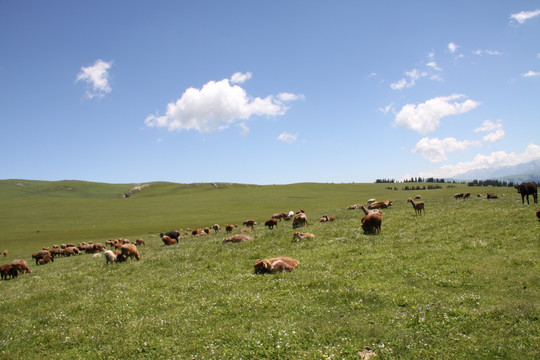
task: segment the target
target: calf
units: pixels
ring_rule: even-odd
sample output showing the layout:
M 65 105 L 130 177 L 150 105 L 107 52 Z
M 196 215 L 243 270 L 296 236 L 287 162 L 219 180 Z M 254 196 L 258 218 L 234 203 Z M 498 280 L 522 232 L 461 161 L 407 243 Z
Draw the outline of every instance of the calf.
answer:
M 279 272 L 290 272 L 294 270 L 299 265 L 299 261 L 295 259 L 288 257 L 284 256 L 280 256 L 280 257 L 268 259 L 261 259 L 257 260 L 254 264 L 254 270 L 255 274 L 263 274 L 267 273 L 272 274 Z
M 306 233 L 294 232 L 293 235 L 293 241 L 298 241 L 308 239 L 306 238 L 312 239 L 316 236 L 315 235 L 311 233 Z

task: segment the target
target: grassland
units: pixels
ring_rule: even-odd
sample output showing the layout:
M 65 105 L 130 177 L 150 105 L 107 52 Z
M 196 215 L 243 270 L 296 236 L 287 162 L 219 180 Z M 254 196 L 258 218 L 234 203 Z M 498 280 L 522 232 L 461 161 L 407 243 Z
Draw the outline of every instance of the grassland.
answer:
M 16 258 L 25 258 L 33 273 L 0 283 L 0 358 L 5 359 L 358 359 L 357 352 L 368 345 L 383 359 L 540 359 L 539 290 L 540 225 L 533 215 L 538 206 L 523 204 L 513 188 L 468 188 L 462 185 L 434 190 L 408 191 L 387 189 L 388 184 L 299 184 L 276 186 L 154 183 L 144 191 L 124 200 L 121 196 L 132 184 L 99 184 L 73 181 L 51 182 L 8 180 L 0 182 L 0 248 L 10 250 L 4 264 Z M 250 217 L 262 224 L 272 213 L 303 208 L 311 221 L 308 230 L 317 236 L 312 240 L 293 243 L 291 222 L 281 222 L 274 231 L 256 225 L 253 242 L 221 245 L 224 234 L 182 239 L 178 245 L 165 247 L 156 235 L 167 230 L 229 223 L 238 224 Z M 140 248 L 142 260 L 105 266 L 104 260 L 87 255 L 59 259 L 45 266 L 34 266 L 29 255 L 44 246 L 66 242 L 103 241 L 114 237 L 144 238 L 148 245 Z M 363 235 L 360 226 L 361 211 L 345 207 L 372 198 L 394 200 L 394 207 L 384 210 L 382 234 L 374 236 Z M 286 254 L 301 261 L 298 269 L 291 273 L 266 276 L 254 275 L 252 265 L 256 259 Z M 426 204 L 426 215 L 416 216 L 406 199 L 420 193 Z M 450 195 L 459 191 L 483 192 L 484 198 L 456 200 Z M 334 223 L 320 223 L 316 220 L 324 213 L 338 218 Z M 484 199 L 487 191 L 500 194 L 497 200 Z

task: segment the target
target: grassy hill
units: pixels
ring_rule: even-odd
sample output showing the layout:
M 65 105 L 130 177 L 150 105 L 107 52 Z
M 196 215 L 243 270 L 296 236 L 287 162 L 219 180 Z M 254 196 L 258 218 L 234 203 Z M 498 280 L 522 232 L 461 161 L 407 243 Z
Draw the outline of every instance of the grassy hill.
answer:
M 523 205 L 514 188 L 473 188 L 485 197 L 455 201 L 451 194 L 468 190 L 464 185 L 421 191 L 387 189 L 388 184 L 298 184 L 275 186 L 228 184 L 189 184 L 155 183 L 126 199 L 121 196 L 136 184 L 100 184 L 74 181 L 52 182 L 0 180 L 0 248 L 10 250 L 3 264 L 24 257 L 33 272 L 12 280 L 0 282 L 0 358 L 111 359 L 147 358 L 152 359 L 356 359 L 365 346 L 371 347 L 381 359 L 476 359 L 495 358 L 514 359 L 539 358 L 539 252 L 540 224 L 533 215 L 538 206 Z M 224 234 L 182 238 L 177 246 L 165 247 L 157 235 L 161 231 L 240 223 L 251 217 L 261 224 L 275 212 L 304 209 L 311 223 L 306 230 L 315 234 L 315 239 L 293 243 L 291 222 L 282 222 L 273 231 L 257 225 L 251 242 L 221 245 Z M 144 238 L 148 245 L 140 248 L 142 260 L 105 266 L 105 261 L 88 255 L 59 259 L 48 265 L 34 266 L 30 255 L 42 247 L 60 243 L 88 241 L 101 242 L 115 237 Z M 346 210 L 347 206 L 372 198 L 395 201 L 393 207 L 384 210 L 382 235 L 364 236 L 360 227 L 361 210 Z M 254 275 L 252 266 L 256 259 L 285 255 L 299 259 L 299 268 L 290 274 Z M 426 204 L 426 215 L 416 216 L 406 199 L 420 193 Z M 334 223 L 318 223 L 318 218 L 325 213 L 338 218 Z M 486 191 L 499 193 L 500 199 L 485 200 Z

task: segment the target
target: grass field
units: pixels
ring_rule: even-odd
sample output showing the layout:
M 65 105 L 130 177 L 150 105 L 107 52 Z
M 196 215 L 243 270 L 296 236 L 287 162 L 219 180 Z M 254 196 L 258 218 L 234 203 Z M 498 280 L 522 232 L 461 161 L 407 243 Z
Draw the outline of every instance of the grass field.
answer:
M 155 183 L 126 199 L 120 196 L 134 184 L 100 184 L 75 181 L 51 182 L 0 180 L 0 250 L 9 249 L 3 264 L 20 257 L 27 261 L 33 272 L 16 279 L 0 282 L 0 359 L 359 359 L 357 353 L 367 345 L 382 359 L 540 359 L 539 291 L 540 225 L 534 214 L 539 205 L 524 205 L 514 188 L 468 188 L 464 185 L 442 184 L 442 190 L 402 191 L 403 184 L 298 184 L 277 186 Z M 143 238 L 148 245 L 139 247 L 142 260 L 109 265 L 89 255 L 58 259 L 53 263 L 35 267 L 30 255 L 46 245 L 86 241 L 103 242 L 116 237 Z M 183 238 L 177 245 L 165 247 L 157 234 L 169 230 L 241 223 L 250 217 L 258 221 L 252 242 L 221 245 L 225 234 Z M 347 206 L 373 198 L 393 201 L 395 206 L 383 210 L 382 234 L 365 236 L 360 227 L 361 210 L 346 210 Z M 275 212 L 304 209 L 310 222 L 306 230 L 315 234 L 315 239 L 293 243 L 291 222 L 282 222 L 272 231 L 261 225 Z M 301 265 L 291 273 L 271 275 L 253 275 L 253 264 L 257 259 L 285 255 L 298 259 Z M 407 198 L 420 193 L 426 204 L 426 215 L 416 216 Z M 455 200 L 452 193 L 472 191 L 471 199 Z M 338 217 L 334 223 L 318 223 L 318 219 L 324 214 Z M 486 192 L 498 193 L 500 199 L 486 200 Z

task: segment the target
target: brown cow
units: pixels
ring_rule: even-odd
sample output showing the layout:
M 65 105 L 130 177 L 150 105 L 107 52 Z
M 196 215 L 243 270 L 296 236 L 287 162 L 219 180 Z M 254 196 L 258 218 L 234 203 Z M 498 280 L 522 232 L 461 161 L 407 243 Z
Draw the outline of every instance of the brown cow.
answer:
M 278 225 L 278 223 L 277 219 L 273 218 L 270 218 L 272 219 L 268 219 L 265 223 L 265 227 L 266 225 L 269 229 L 273 229 L 274 225 L 277 229 Z
M 230 242 L 232 243 L 236 243 L 253 240 L 254 238 L 250 236 L 246 235 L 237 234 L 230 237 L 224 239 L 222 243 L 223 244 Z
M 365 234 L 377 234 L 381 232 L 382 220 L 382 216 L 377 214 L 371 214 L 363 217 L 361 221 L 362 227 L 364 231 Z
M 273 274 L 277 272 L 290 272 L 294 270 L 299 265 L 299 261 L 295 259 L 289 257 L 283 256 L 269 259 L 261 259 L 257 260 L 254 264 L 254 272 L 257 274 L 264 274 L 266 273 Z
M 249 219 L 245 221 L 244 220 L 243 225 L 247 227 L 251 227 L 253 229 L 256 224 L 256 223 L 253 219 Z
M 294 229 L 301 226 L 307 226 L 308 224 L 306 215 L 302 212 L 300 213 L 298 213 L 294 218 L 292 225 L 293 229 Z
M 21 259 L 15 259 L 11 264 L 12 267 L 16 270 L 18 274 L 30 273 L 33 272 L 29 268 L 25 260 Z
M 234 226 L 230 224 L 226 224 L 225 227 L 227 233 L 231 233 L 234 228 Z

